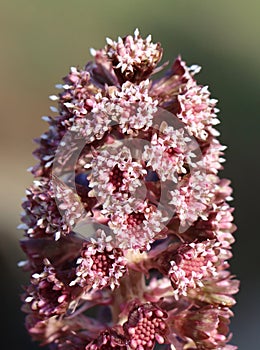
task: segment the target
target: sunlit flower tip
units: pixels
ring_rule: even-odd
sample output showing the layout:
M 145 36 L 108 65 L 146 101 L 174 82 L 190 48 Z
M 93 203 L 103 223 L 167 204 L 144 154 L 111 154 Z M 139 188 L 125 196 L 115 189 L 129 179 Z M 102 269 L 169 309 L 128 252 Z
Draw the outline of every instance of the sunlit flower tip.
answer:
M 184 129 L 175 129 L 168 125 L 159 136 L 156 132 L 152 137 L 151 144 L 144 147 L 143 160 L 147 162 L 147 166 L 150 166 L 159 176 L 161 181 L 171 180 L 176 183 L 178 180 L 179 175 L 185 175 L 193 165 L 193 159 L 195 156 L 191 148 L 191 139 L 186 135 Z
M 165 339 L 168 331 L 167 322 L 166 318 L 168 317 L 167 312 L 166 312 L 155 305 L 150 303 L 147 303 L 142 305 L 134 307 L 130 312 L 127 322 L 123 326 L 130 349 L 147 350 L 153 350 L 156 343 L 161 344 L 165 343 Z
M 185 93 L 178 95 L 178 100 L 180 104 L 180 111 L 177 116 L 185 123 L 190 134 L 203 141 L 207 139 L 210 134 L 214 136 L 218 136 L 219 132 L 212 127 L 219 123 L 216 114 L 218 111 L 215 107 L 218 100 L 210 99 L 210 94 L 207 86 L 196 86 L 192 83 L 190 88 L 188 84 Z
M 146 171 L 141 164 L 133 160 L 130 148 L 124 146 L 119 148 L 117 147 L 110 147 L 98 153 L 93 159 L 90 164 L 91 171 L 89 177 L 89 185 L 92 189 L 89 194 L 89 196 L 94 196 L 102 203 L 104 208 L 113 202 L 118 200 L 123 201 L 127 201 L 131 195 L 136 191 L 136 188 L 141 186 L 141 180 L 146 173 Z
M 203 279 L 211 278 L 217 275 L 217 266 L 224 263 L 225 259 L 229 258 L 229 254 L 225 255 L 220 248 L 220 243 L 208 241 L 204 243 L 193 243 L 181 246 L 173 260 L 169 261 L 171 266 L 168 274 L 173 286 L 175 295 L 187 295 L 187 290 L 190 288 L 194 288 L 203 286 Z
M 95 57 L 97 52 L 94 48 L 90 48 L 90 51 L 89 49 L 91 56 Z
M 151 42 L 151 37 L 149 36 L 145 39 L 140 38 L 139 31 L 135 31 L 134 36 L 129 35 L 123 38 L 119 37 L 117 42 L 107 38 L 107 45 L 105 48 L 105 52 L 108 58 L 112 63 L 119 80 L 122 82 L 129 80 L 137 83 L 147 78 L 153 71 L 162 56 L 162 50 L 159 42 L 155 44 Z
M 96 339 L 92 341 L 86 346 L 85 350 L 126 350 L 128 349 L 124 335 L 118 333 L 116 330 L 112 329 L 107 329 L 100 333 L 98 337 Z
M 209 306 L 205 306 L 199 309 L 190 310 L 178 320 L 176 317 L 176 324 L 182 336 L 188 337 L 195 343 L 192 345 L 199 349 L 232 349 L 234 350 L 238 348 L 231 345 L 227 345 L 231 337 L 231 334 L 229 334 L 229 329 L 230 319 L 233 315 L 232 311 L 224 306 L 224 308 L 218 307 Z
M 99 239 L 95 240 L 93 239 L 89 242 L 84 242 L 81 252 L 81 256 L 77 262 L 76 274 L 77 276 L 75 280 L 72 284 L 76 283 L 88 290 L 92 288 L 95 289 L 100 289 L 107 287 L 113 289 L 120 284 L 119 280 L 126 273 L 126 260 L 121 249 L 119 248 L 115 248 L 111 245 L 112 237 L 108 237 L 105 239 Z
M 26 197 L 22 205 L 24 211 L 22 215 L 21 219 L 24 224 L 23 227 L 27 236 L 32 237 L 54 236 L 58 234 L 68 234 L 70 230 L 64 219 L 61 215 L 58 209 L 55 199 L 55 193 L 51 182 L 47 179 L 43 179 L 39 180 L 35 180 L 33 184 L 26 192 Z
M 56 101 L 60 98 L 56 95 L 50 95 L 49 98 L 51 101 Z
M 150 249 L 150 244 L 157 238 L 162 238 L 158 236 L 165 227 L 163 222 L 167 221 L 167 217 L 157 208 L 153 205 L 149 205 L 146 201 L 142 202 L 138 201 L 134 201 L 128 203 L 122 207 L 119 205 L 112 207 L 111 205 L 111 216 L 108 225 L 115 235 L 115 240 L 121 249 Z

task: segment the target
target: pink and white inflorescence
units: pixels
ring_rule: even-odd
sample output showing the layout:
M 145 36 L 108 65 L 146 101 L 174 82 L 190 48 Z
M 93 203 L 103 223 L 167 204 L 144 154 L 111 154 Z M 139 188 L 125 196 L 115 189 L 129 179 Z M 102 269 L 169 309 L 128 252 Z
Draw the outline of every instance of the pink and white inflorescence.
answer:
M 58 106 L 50 108 L 58 115 L 44 118 L 49 124 L 49 130 L 36 140 L 38 147 L 33 154 L 39 162 L 30 169 L 35 178 L 33 185 L 26 191 L 20 228 L 25 230 L 21 245 L 27 259 L 19 264 L 31 277 L 29 285 L 24 288 L 22 309 L 26 314 L 26 327 L 32 338 L 42 345 L 49 345 L 51 350 L 151 350 L 156 348 L 172 350 L 237 349 L 230 342 L 229 323 L 239 283 L 229 271 L 229 261 L 234 241 L 233 209 L 230 205 L 232 191 L 229 180 L 219 178 L 218 173 L 222 168 L 225 147 L 218 141 L 216 100 L 211 98 L 208 88 L 198 84 L 193 76 L 201 69 L 195 65 L 188 67 L 181 57 L 177 58 L 161 78 L 152 80 L 152 75 L 165 67 L 157 67 L 163 53 L 160 43 L 153 43 L 150 35 L 144 40 L 136 29 L 133 36 L 129 35 L 116 41 L 107 38 L 107 45 L 101 50 L 90 49 L 93 59 L 82 69 L 72 67 L 69 73 L 57 87 L 60 92 L 50 97 Z

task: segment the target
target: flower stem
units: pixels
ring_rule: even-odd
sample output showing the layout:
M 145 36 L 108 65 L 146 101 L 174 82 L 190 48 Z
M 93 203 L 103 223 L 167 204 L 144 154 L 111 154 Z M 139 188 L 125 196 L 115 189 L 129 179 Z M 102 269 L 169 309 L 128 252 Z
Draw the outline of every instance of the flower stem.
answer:
M 120 286 L 113 292 L 113 305 L 111 305 L 111 310 L 113 319 L 113 323 L 122 325 L 127 319 L 128 314 L 127 310 L 127 306 L 135 300 L 142 301 L 143 299 L 143 294 L 145 290 L 145 278 L 143 273 L 138 271 L 130 270 L 129 269 L 129 273 L 124 277 L 121 280 Z

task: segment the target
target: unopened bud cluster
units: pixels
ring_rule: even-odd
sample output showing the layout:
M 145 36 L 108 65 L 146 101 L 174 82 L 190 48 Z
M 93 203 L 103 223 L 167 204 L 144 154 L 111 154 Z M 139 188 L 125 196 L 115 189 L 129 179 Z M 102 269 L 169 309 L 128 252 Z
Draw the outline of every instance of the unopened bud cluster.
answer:
M 72 67 L 59 88 L 58 94 L 50 97 L 58 106 L 51 109 L 56 113 L 56 117 L 43 117 L 49 124 L 49 130 L 36 140 L 38 147 L 33 154 L 39 161 L 31 170 L 35 178 L 33 185 L 26 191 L 20 228 L 25 232 L 20 244 L 28 259 L 19 264 L 31 275 L 30 283 L 25 289 L 23 296 L 23 309 L 26 314 L 26 327 L 32 338 L 53 350 L 153 350 L 159 343 L 162 348 L 170 350 L 237 349 L 228 343 L 230 339 L 229 326 L 234 300 L 233 296 L 238 290 L 239 282 L 228 272 L 235 227 L 230 204 L 232 190 L 228 180 L 219 178 L 218 173 L 222 168 L 224 147 L 218 141 L 216 100 L 211 98 L 207 87 L 197 84 L 194 76 L 201 69 L 197 66 L 187 67 L 181 57 L 177 58 L 161 78 L 151 79 L 153 74 L 164 69 L 157 66 L 162 57 L 162 45 L 152 43 L 150 35 L 144 40 L 136 29 L 134 36 L 129 35 L 116 41 L 107 38 L 107 45 L 101 50 L 90 49 L 94 59 L 82 69 Z

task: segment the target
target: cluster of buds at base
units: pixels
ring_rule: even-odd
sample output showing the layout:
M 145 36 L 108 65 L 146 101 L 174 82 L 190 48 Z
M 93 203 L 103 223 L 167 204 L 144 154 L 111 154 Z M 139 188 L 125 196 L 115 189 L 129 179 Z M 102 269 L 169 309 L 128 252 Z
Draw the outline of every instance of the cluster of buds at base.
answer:
M 20 246 L 28 258 L 19 265 L 31 275 L 30 284 L 24 288 L 22 308 L 26 314 L 26 328 L 33 339 L 53 350 L 151 350 L 156 348 L 172 350 L 237 349 L 232 345 L 228 345 L 231 335 L 228 328 L 239 283 L 230 273 L 228 262 L 232 255 L 231 249 L 234 239 L 233 209 L 229 205 L 232 191 L 229 180 L 219 178 L 218 173 L 222 168 L 224 147 L 218 141 L 216 100 L 211 98 L 207 87 L 199 86 L 194 77 L 200 68 L 194 65 L 189 68 L 179 56 L 161 78 L 151 79 L 153 74 L 165 68 L 157 66 L 162 56 L 161 44 L 152 42 L 150 35 L 144 40 L 136 29 L 133 36 L 129 35 L 116 41 L 107 38 L 107 45 L 101 50 L 90 49 L 94 59 L 82 69 L 73 67 L 60 85 L 58 94 L 50 97 L 58 106 L 50 108 L 58 115 L 44 118 L 49 124 L 49 130 L 36 140 L 38 147 L 34 153 L 39 162 L 30 169 L 35 178 L 33 185 L 26 191 L 20 228 L 25 232 Z

